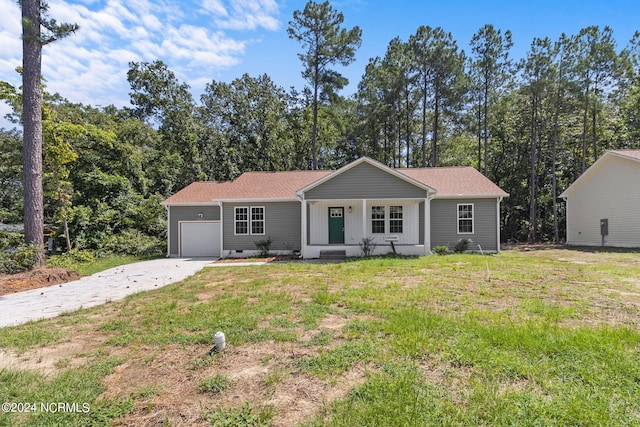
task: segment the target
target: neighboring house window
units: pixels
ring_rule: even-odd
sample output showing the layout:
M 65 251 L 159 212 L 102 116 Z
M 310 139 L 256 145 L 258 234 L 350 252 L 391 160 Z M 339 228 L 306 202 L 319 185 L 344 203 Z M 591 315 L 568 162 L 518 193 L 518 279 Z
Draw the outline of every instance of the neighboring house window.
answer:
M 371 215 L 372 223 L 372 233 L 385 233 L 385 206 L 372 206 L 372 217 Z
M 235 235 L 245 235 L 249 234 L 249 222 L 248 213 L 249 207 L 235 207 Z
M 474 231 L 474 204 L 457 204 L 457 212 L 458 234 L 472 234 Z
M 403 206 L 390 206 L 389 208 L 390 228 L 390 233 L 403 233 Z
M 260 235 L 265 233 L 265 216 L 264 207 L 251 207 L 251 234 L 260 234 Z

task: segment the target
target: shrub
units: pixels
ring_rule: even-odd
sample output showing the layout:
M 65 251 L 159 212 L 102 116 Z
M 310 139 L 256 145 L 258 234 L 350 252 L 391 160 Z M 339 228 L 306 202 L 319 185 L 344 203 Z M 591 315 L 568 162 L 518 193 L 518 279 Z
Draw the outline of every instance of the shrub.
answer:
M 27 245 L 23 244 L 13 248 L 0 252 L 0 273 L 5 274 L 13 274 L 34 269 L 36 267 L 38 254 L 42 249 L 36 245 Z
M 377 245 L 376 245 L 374 237 L 369 236 L 371 237 L 366 237 L 361 240 L 359 244 L 359 245 L 364 257 L 368 257 L 372 255 Z
M 460 239 L 455 246 L 454 251 L 457 253 L 461 253 L 465 252 L 468 248 L 470 243 L 471 243 L 471 240 L 467 239 Z
M 442 245 L 440 246 L 436 246 L 433 248 L 434 252 L 438 255 L 447 255 L 449 251 L 447 246 Z
M 70 270 L 74 270 L 76 265 L 80 263 L 87 263 L 92 262 L 96 259 L 90 251 L 74 248 L 60 255 L 52 256 L 48 257 L 48 264 L 54 267 L 65 268 Z
M 270 255 L 269 250 L 270 252 L 270 247 L 272 243 L 272 241 L 269 236 L 266 240 L 254 241 L 255 246 L 256 246 L 259 251 L 259 256 L 264 257 L 266 257 Z
M 121 233 L 111 236 L 102 247 L 105 252 L 123 255 L 144 256 L 161 255 L 165 249 L 165 240 L 156 237 L 150 236 L 136 229 L 125 229 Z
M 5 249 L 18 247 L 24 243 L 24 234 L 20 232 L 11 231 L 5 230 L 0 230 L 0 249 L 4 250 Z

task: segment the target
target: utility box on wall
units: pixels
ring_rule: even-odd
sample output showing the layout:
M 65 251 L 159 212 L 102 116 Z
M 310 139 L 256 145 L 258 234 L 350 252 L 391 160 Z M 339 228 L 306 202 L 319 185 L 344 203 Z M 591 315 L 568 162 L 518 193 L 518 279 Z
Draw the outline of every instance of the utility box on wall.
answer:
M 601 232 L 599 233 L 603 236 L 608 235 L 608 219 L 605 218 L 600 220 L 600 226 Z

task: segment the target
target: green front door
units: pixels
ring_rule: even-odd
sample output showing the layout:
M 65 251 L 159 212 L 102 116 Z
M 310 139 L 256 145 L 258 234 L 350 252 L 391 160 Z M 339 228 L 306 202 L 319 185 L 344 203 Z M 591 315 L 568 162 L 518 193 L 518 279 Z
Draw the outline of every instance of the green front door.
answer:
M 344 207 L 329 207 L 329 244 L 344 244 Z

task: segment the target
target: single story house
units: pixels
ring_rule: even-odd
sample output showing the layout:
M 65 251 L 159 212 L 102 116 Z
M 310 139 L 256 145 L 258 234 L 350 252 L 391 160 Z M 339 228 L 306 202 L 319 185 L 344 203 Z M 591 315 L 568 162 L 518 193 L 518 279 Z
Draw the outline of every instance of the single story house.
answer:
M 640 150 L 610 150 L 605 153 L 559 196 L 566 200 L 566 214 L 567 244 L 585 246 L 640 247 Z
M 471 240 L 469 249 L 497 253 L 500 249 L 500 202 L 508 194 L 472 167 L 456 167 L 393 169 L 369 158 L 363 157 L 335 171 L 246 172 L 231 182 L 195 182 L 162 202 L 168 213 L 168 256 L 179 257 L 244 257 L 258 254 L 255 241 L 272 240 L 271 253 L 299 252 L 303 258 L 317 258 L 329 253 L 353 256 L 362 255 L 360 244 L 364 238 L 372 238 L 376 244 L 375 254 L 391 252 L 393 246 L 399 254 L 416 255 L 429 254 L 434 246 L 445 245 L 452 249 L 461 238 Z

